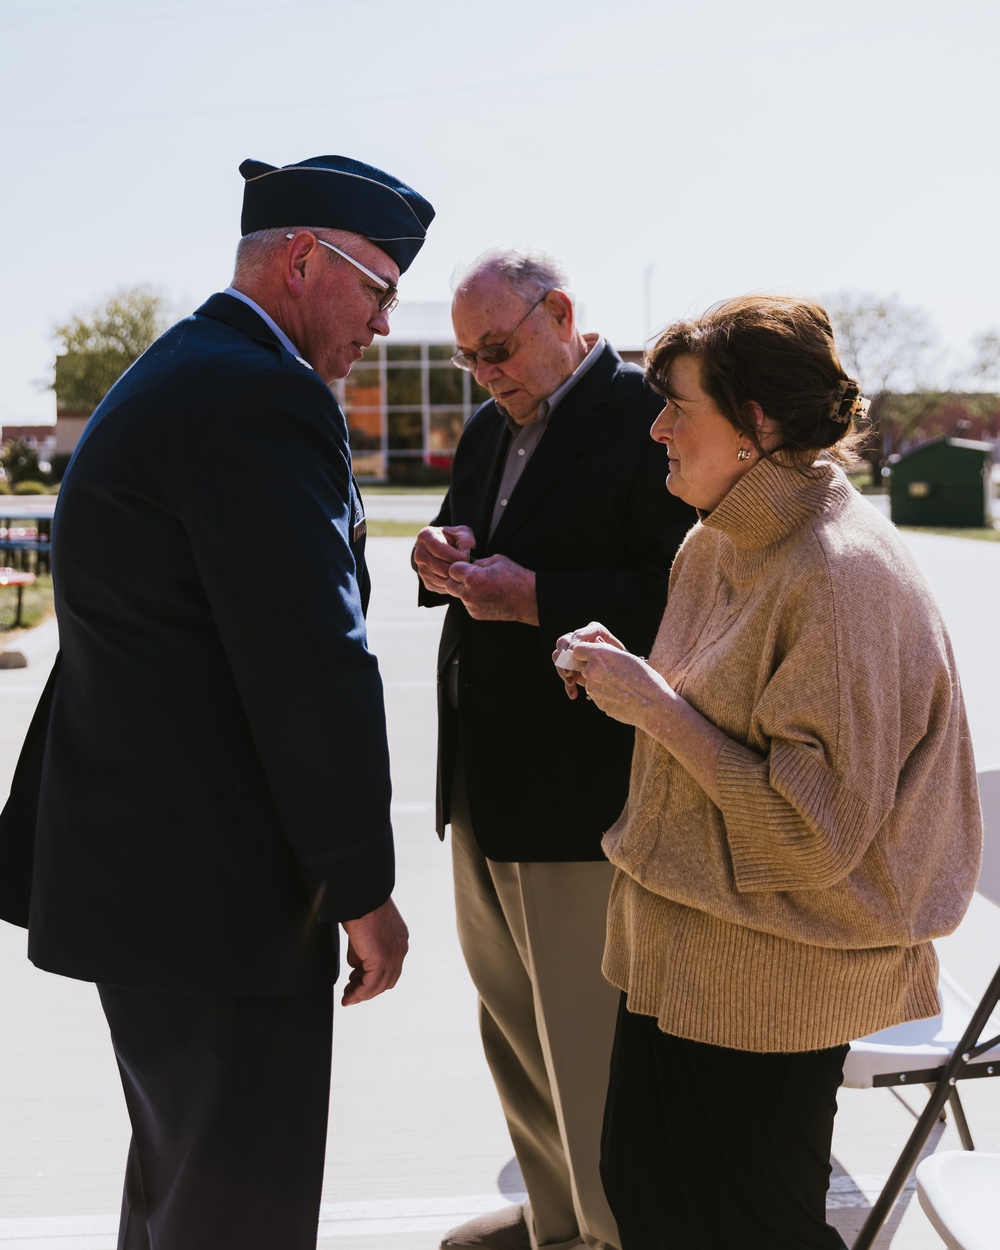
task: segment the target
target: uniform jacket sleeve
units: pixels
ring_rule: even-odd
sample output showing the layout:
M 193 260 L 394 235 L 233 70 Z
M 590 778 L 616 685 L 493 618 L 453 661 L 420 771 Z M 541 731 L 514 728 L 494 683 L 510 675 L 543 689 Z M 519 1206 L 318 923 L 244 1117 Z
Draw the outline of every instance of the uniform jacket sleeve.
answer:
M 182 500 L 182 512 L 193 551 L 283 827 L 320 915 L 335 921 L 361 916 L 385 901 L 392 888 L 393 854 L 389 812 L 390 786 L 382 687 L 376 661 L 368 649 L 352 535 L 354 496 L 343 416 L 324 386 L 311 374 L 288 367 L 258 376 L 211 426 Z M 286 595 L 294 607 L 284 622 L 277 614 Z

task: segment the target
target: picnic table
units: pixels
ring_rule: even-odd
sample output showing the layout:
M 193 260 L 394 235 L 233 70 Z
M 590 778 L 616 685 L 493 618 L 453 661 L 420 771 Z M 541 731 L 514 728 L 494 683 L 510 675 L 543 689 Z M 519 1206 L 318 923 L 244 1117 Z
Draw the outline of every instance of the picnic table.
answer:
M 17 588 L 17 607 L 14 625 L 19 628 L 22 624 L 22 604 L 24 587 L 32 584 L 37 580 L 34 573 L 7 567 L 0 567 L 0 586 L 12 586 Z
M 39 511 L 0 516 L 0 556 L 21 571 L 40 571 L 49 568 L 51 544 L 51 514 Z

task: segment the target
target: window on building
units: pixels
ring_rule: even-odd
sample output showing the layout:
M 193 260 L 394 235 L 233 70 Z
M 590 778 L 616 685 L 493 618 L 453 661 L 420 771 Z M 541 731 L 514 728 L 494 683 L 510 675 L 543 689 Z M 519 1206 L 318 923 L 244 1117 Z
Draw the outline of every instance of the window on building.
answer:
M 450 359 L 455 349 L 449 344 L 422 342 L 374 343 L 344 381 L 334 387 L 346 413 L 355 474 L 366 481 L 447 482 L 454 452 L 466 420 L 489 395 L 467 372 L 455 369 Z

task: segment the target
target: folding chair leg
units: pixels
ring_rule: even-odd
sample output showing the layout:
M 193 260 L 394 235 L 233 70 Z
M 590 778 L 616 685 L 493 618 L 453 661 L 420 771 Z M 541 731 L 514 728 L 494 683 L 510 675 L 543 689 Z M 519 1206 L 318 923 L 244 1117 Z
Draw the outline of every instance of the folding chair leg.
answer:
M 942 1124 L 946 1124 L 948 1119 L 947 1112 L 947 1105 L 941 1107 L 942 1108 L 937 1121 Z M 931 1096 L 935 1088 L 934 1084 L 926 1084 L 925 1087 L 929 1096 Z
M 914 1169 L 934 1125 L 947 1101 L 952 1088 L 943 1080 L 935 1088 L 919 1118 L 904 1148 L 852 1246 L 852 1250 L 870 1250 L 879 1232 L 889 1215 L 910 1174 Z
M 976 1008 L 964 1034 L 942 1070 L 941 1075 L 879 1197 L 869 1213 L 851 1250 L 869 1250 L 918 1160 L 934 1124 L 949 1099 L 966 1149 L 972 1149 L 971 1138 L 960 1101 L 952 1079 L 961 1066 L 976 1052 L 989 1017 L 1000 1001 L 1000 968 L 998 968 L 987 990 Z
M 958 1091 L 957 1085 L 950 1088 L 948 1099 L 963 1148 L 969 1151 L 975 1150 L 974 1144 Z

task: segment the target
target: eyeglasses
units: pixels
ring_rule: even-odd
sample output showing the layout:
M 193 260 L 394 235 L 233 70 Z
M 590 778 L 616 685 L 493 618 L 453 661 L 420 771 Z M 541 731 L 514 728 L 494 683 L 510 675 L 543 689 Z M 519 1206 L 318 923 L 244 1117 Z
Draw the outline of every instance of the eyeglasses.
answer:
M 317 237 L 316 242 L 334 252 L 359 270 L 385 292 L 378 300 L 379 311 L 387 315 L 391 313 L 398 305 L 399 299 L 397 287 L 391 284 L 355 259 L 343 250 L 328 242 Z M 295 238 L 294 233 L 286 233 L 286 239 Z
M 474 352 L 459 352 L 451 357 L 452 363 L 461 369 L 473 372 L 482 364 L 499 364 L 509 359 L 511 354 L 506 345 L 531 313 L 551 293 L 547 291 L 530 307 L 521 319 L 500 343 L 488 344 Z

